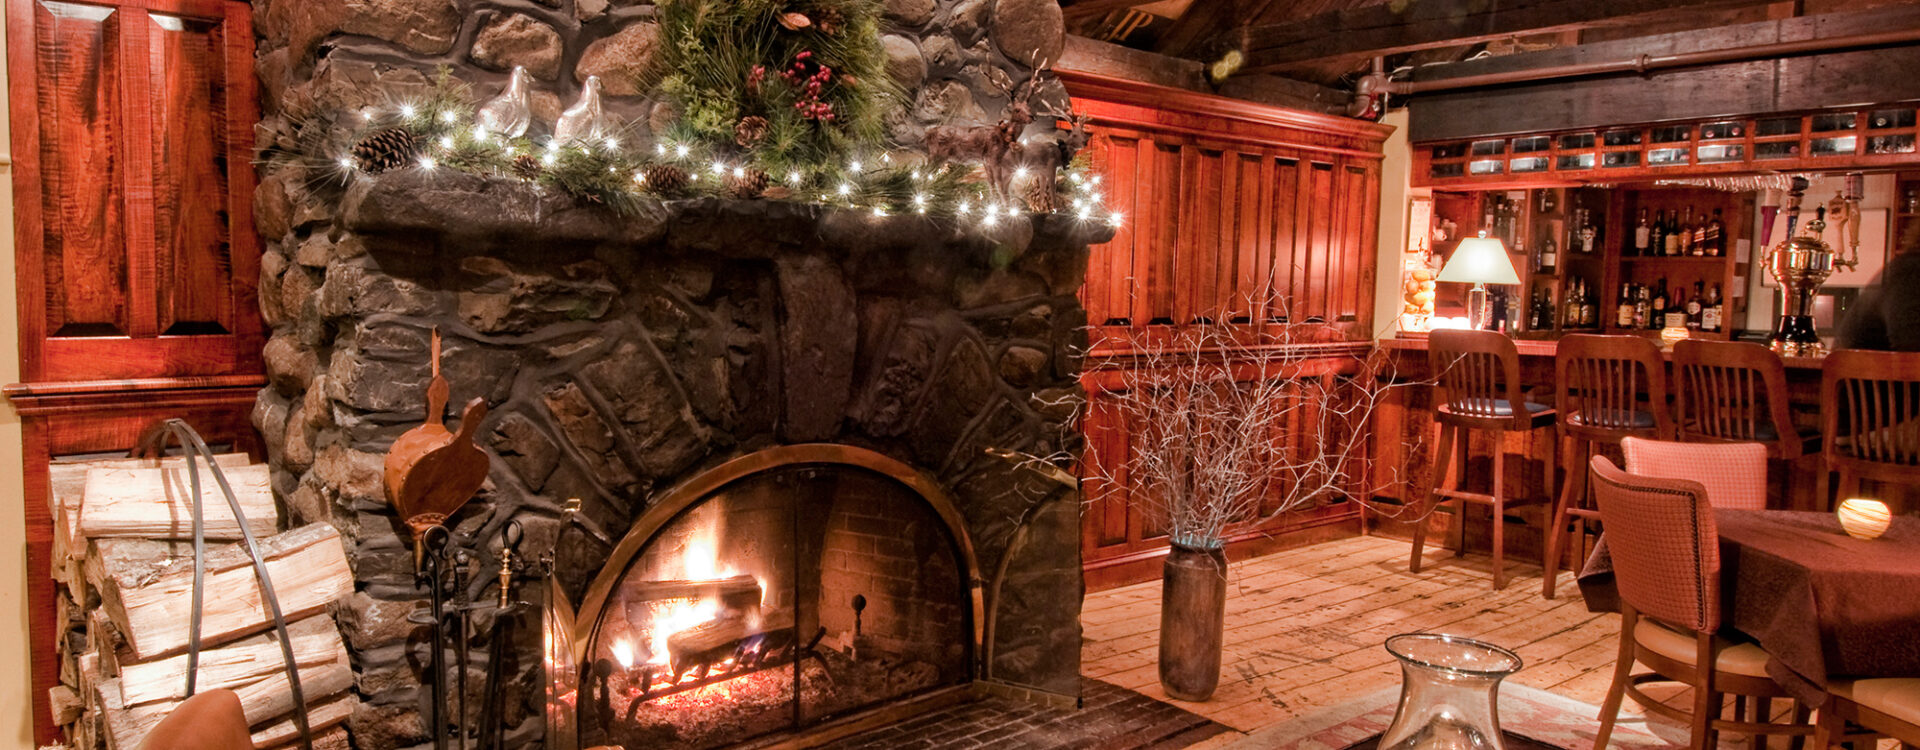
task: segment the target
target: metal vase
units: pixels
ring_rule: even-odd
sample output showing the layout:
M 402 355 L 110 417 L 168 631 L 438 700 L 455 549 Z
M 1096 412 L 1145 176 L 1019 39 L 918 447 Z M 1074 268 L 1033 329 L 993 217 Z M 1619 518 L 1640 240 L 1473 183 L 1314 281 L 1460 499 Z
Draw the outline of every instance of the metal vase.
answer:
M 1177 544 L 1172 545 L 1163 567 L 1163 589 L 1159 657 L 1160 682 L 1168 696 L 1179 700 L 1199 702 L 1208 700 L 1218 686 L 1221 666 L 1226 588 L 1226 560 L 1223 547 L 1199 548 Z

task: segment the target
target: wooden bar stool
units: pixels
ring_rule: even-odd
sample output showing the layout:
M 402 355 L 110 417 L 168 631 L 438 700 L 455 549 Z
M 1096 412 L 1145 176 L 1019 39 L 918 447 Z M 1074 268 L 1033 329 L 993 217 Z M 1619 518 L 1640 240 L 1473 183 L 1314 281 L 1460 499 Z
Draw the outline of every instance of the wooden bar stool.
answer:
M 1827 472 L 1838 472 L 1839 498 L 1857 495 L 1861 478 L 1909 487 L 1920 484 L 1920 353 L 1900 353 L 1841 349 L 1829 355 L 1824 362 L 1821 395 L 1825 468 L 1821 477 L 1817 503 L 1829 502 Z
M 1502 333 L 1476 330 L 1439 330 L 1430 335 L 1429 361 L 1438 383 L 1436 421 L 1441 425 L 1435 465 L 1438 475 L 1430 487 L 1414 532 L 1409 571 L 1420 572 L 1427 528 L 1424 511 L 1436 508 L 1435 496 L 1453 500 L 1454 529 L 1463 531 L 1465 504 L 1471 502 L 1491 505 L 1493 514 L 1492 552 L 1493 588 L 1504 587 L 1504 513 L 1508 506 L 1504 490 L 1504 433 L 1510 429 L 1527 432 L 1554 424 L 1555 412 L 1547 406 L 1525 400 L 1521 391 L 1517 349 L 1512 340 Z M 1457 441 L 1458 465 L 1457 484 L 1465 479 L 1471 430 L 1490 430 L 1495 440 L 1490 495 L 1444 488 Z M 1460 547 L 1455 554 L 1464 554 L 1464 531 Z M 1550 454 L 1547 466 L 1555 465 Z
M 1799 433 L 1791 418 L 1785 366 L 1780 357 L 1761 345 L 1747 342 L 1684 340 L 1676 343 L 1672 351 L 1675 421 L 1678 439 L 1685 442 L 1754 442 L 1766 444 L 1768 458 L 1793 460 L 1817 450 L 1819 435 Z
M 1780 357 L 1761 345 L 1752 343 L 1686 339 L 1676 343 L 1671 353 L 1676 437 L 1682 442 L 1705 443 L 1753 442 L 1765 445 L 1767 458 L 1791 462 L 1819 452 L 1819 432 L 1800 432 L 1792 421 L 1785 366 Z
M 1568 551 L 1561 545 L 1586 536 L 1588 523 L 1600 517 L 1587 496 L 1587 466 L 1597 444 L 1617 445 L 1627 436 L 1666 440 L 1675 433 L 1668 409 L 1665 365 L 1658 347 L 1649 339 L 1632 335 L 1573 334 L 1558 341 L 1556 361 L 1556 403 L 1563 414 L 1558 424 L 1558 438 L 1569 443 L 1561 448 L 1567 476 L 1547 530 L 1543 595 L 1553 599 L 1562 556 Z M 1581 521 L 1578 536 L 1570 536 L 1567 523 L 1575 517 Z

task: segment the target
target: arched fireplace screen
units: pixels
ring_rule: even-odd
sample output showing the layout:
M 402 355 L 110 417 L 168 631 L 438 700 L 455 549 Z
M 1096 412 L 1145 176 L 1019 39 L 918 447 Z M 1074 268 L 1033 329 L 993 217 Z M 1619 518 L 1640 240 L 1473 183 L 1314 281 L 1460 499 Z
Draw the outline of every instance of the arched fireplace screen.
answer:
M 581 747 L 609 744 L 633 748 L 713 748 L 777 732 L 805 729 L 827 720 L 973 679 L 980 621 L 977 570 L 957 511 L 941 490 L 911 468 L 871 451 L 840 445 L 802 445 L 771 449 L 727 463 L 669 493 L 637 521 L 588 591 L 578 622 L 583 657 L 577 717 Z

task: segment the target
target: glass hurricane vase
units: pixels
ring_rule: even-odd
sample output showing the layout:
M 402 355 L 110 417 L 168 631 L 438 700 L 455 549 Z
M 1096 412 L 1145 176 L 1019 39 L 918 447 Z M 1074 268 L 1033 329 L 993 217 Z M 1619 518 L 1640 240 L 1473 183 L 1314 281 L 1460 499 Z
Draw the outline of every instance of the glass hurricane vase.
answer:
M 1407 634 L 1390 637 L 1385 648 L 1399 661 L 1403 672 L 1403 685 L 1395 717 L 1377 745 L 1382 750 L 1504 750 L 1497 710 L 1498 690 L 1502 680 L 1522 667 L 1521 659 L 1509 650 L 1475 640 L 1439 634 Z

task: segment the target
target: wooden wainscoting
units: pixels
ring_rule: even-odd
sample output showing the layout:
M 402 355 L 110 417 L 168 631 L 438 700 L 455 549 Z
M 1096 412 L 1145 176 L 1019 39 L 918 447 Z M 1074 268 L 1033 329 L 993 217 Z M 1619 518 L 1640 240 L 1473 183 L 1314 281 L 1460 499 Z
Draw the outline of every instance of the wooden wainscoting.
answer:
M 1082 474 L 1087 483 L 1082 552 L 1088 586 L 1097 589 L 1154 577 L 1166 547 L 1165 533 L 1126 502 L 1139 487 L 1101 483 L 1102 467 L 1122 464 L 1132 433 L 1099 398 L 1102 391 L 1115 387 L 1131 353 L 1125 343 L 1202 321 L 1224 322 L 1251 332 L 1296 323 L 1325 324 L 1314 354 L 1295 364 L 1301 377 L 1348 375 L 1371 340 L 1382 145 L 1391 129 L 1377 123 L 1303 112 L 1073 71 L 1061 71 L 1077 112 L 1091 117 L 1090 151 L 1106 206 L 1124 216 L 1113 241 L 1093 248 L 1084 297 L 1093 345 L 1085 379 L 1090 405 L 1084 428 L 1088 439 Z M 1233 535 L 1236 555 L 1352 535 L 1360 530 L 1357 504 L 1343 501 L 1286 514 Z M 1312 449 L 1297 432 L 1275 436 L 1293 450 Z
M 58 682 L 54 626 L 56 609 L 48 567 L 52 535 L 48 505 L 48 464 L 62 456 L 127 452 L 150 422 L 167 417 L 187 418 L 211 441 L 264 458 L 248 418 L 264 378 L 263 325 L 255 295 L 261 253 L 253 222 L 253 126 L 257 122 L 251 6 L 240 0 L 6 0 L 15 218 L 16 273 L 22 382 L 4 389 L 22 416 L 35 738 L 42 745 L 59 741 L 47 710 L 47 689 Z

